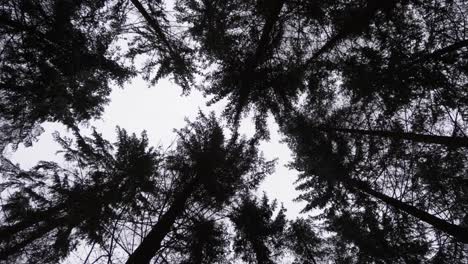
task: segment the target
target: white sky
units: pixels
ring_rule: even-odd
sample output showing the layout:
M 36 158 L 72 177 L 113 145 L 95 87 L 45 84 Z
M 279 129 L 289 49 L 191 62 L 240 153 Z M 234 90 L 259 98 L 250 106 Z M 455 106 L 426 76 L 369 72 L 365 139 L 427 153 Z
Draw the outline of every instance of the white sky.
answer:
M 162 80 L 153 87 L 148 87 L 147 83 L 141 79 L 135 78 L 132 83 L 125 85 L 124 89 L 115 87 L 110 97 L 111 101 L 106 107 L 103 117 L 99 120 L 90 121 L 89 125 L 94 127 L 109 141 L 114 141 L 116 135 L 115 131 L 116 125 L 130 132 L 140 133 L 146 129 L 151 145 L 167 147 L 177 138 L 173 130 L 185 127 L 185 117 L 194 120 L 198 114 L 200 108 L 205 114 L 212 110 L 219 116 L 226 103 L 221 102 L 208 108 L 205 99 L 200 92 L 193 90 L 189 96 L 181 96 L 181 89 L 168 80 Z M 291 201 L 299 194 L 294 189 L 294 183 L 298 172 L 290 170 L 284 166 L 291 160 L 291 152 L 285 144 L 279 143 L 280 137 L 277 132 L 278 127 L 270 117 L 269 124 L 271 138 L 270 142 L 262 142 L 261 149 L 267 159 L 279 158 L 275 173 L 265 179 L 259 190 L 260 195 L 264 190 L 270 199 L 277 199 L 279 203 L 283 203 L 287 210 L 286 214 L 291 219 L 298 215 L 304 204 Z M 61 147 L 53 140 L 52 133 L 57 131 L 64 135 L 70 135 L 62 124 L 47 123 L 43 125 L 45 132 L 39 137 L 39 141 L 29 148 L 20 147 L 16 152 L 8 151 L 6 156 L 11 158 L 13 162 L 20 164 L 22 168 L 27 169 L 34 165 L 40 160 L 49 160 L 60 161 L 60 157 L 55 154 Z M 242 124 L 240 131 L 248 136 L 253 135 L 254 127 L 247 118 Z

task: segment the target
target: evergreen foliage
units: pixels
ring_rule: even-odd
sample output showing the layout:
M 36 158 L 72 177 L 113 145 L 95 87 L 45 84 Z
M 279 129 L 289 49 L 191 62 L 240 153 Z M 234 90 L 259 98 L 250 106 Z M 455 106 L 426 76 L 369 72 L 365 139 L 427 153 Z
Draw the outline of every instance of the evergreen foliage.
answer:
M 90 1 L 86 0 L 7 0 L 0 3 L 0 150 L 23 143 L 29 146 L 42 131 L 41 124 L 50 121 L 65 124 L 74 135 L 74 140 L 56 135 L 67 164 L 42 161 L 30 170 L 23 170 L 2 156 L 0 160 L 1 189 L 0 260 L 6 263 L 60 263 L 77 251 L 86 263 L 271 263 L 468 263 L 468 88 L 468 3 L 463 0 L 331 0 L 327 1 L 281 0 L 179 0 L 175 1 L 123 0 Z M 188 96 L 191 89 L 199 89 L 215 103 L 225 99 L 228 103 L 223 113 L 224 125 L 211 114 L 200 113 L 198 119 L 177 131 L 177 144 L 168 151 L 150 147 L 146 133 L 138 137 L 118 127 L 116 143 L 110 143 L 95 131 L 89 136 L 82 136 L 79 125 L 101 116 L 114 84 L 121 85 L 137 74 L 152 84 L 169 76 Z M 274 161 L 266 161 L 258 149 L 261 141 L 270 137 L 266 120 L 271 115 L 277 123 L 285 141 L 294 153 L 290 167 L 300 172 L 295 186 L 301 193 L 296 200 L 307 202 L 304 211 L 312 216 L 287 220 L 284 209 L 266 197 L 258 198 L 254 194 L 261 181 L 273 171 Z M 250 139 L 240 136 L 237 130 L 241 120 L 251 113 L 257 133 Z

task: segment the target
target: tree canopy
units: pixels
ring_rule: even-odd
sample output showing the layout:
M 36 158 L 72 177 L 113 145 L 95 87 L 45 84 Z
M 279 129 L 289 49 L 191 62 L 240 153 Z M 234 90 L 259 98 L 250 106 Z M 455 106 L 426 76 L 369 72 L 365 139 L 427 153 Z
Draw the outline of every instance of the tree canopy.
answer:
M 0 166 L 1 184 L 0 261 L 7 263 L 60 263 L 78 251 L 85 263 L 298 263 L 468 263 L 468 3 L 463 0 L 331 0 L 327 1 L 281 0 L 235 0 L 231 1 L 201 0 L 154 1 L 144 0 L 49 0 L 45 1 L 7 0 L 0 3 L 0 150 L 20 144 L 30 145 L 43 130 L 40 126 L 47 121 L 62 123 L 74 134 L 73 139 L 55 134 L 56 141 L 62 146 L 66 164 L 43 161 L 26 171 L 2 156 Z M 228 102 L 219 121 L 214 114 L 200 113 L 198 118 L 177 131 L 177 143 L 170 150 L 150 146 L 146 133 L 136 136 L 118 127 L 116 142 L 110 143 L 97 131 L 85 136 L 80 126 L 102 115 L 112 90 L 135 77 L 140 76 L 153 85 L 166 76 L 182 87 L 185 97 L 195 88 L 211 99 L 210 104 L 224 100 Z M 300 172 L 295 186 L 301 193 L 297 199 L 306 203 L 303 216 L 287 220 L 284 207 L 265 196 L 257 198 L 256 190 L 263 179 L 273 172 L 274 162 L 265 160 L 259 149 L 260 142 L 269 138 L 267 118 L 271 116 L 277 122 L 284 141 L 294 153 L 290 168 Z M 240 121 L 251 115 L 256 134 L 249 140 L 238 133 Z

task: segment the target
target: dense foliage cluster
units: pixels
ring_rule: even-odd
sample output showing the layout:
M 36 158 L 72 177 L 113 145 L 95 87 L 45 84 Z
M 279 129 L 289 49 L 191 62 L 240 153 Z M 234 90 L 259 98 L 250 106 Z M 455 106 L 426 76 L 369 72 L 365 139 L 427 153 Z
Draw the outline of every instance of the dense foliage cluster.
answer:
M 468 263 L 468 3 L 463 0 L 311 0 L 235 0 L 231 1 L 201 0 L 154 1 L 144 0 L 46 0 L 7 0 L 0 3 L 0 151 L 9 145 L 30 144 L 41 131 L 41 124 L 46 121 L 61 122 L 73 132 L 74 140 L 56 135 L 68 165 L 44 161 L 30 170 L 23 170 L 4 157 L 0 159 L 1 188 L 0 263 L 60 263 L 74 257 L 86 263 L 296 263 Z M 229 101 L 222 117 L 226 127 L 211 114 L 203 114 L 178 131 L 178 143 L 168 151 L 150 147 L 145 133 L 138 137 L 118 128 L 116 143 L 109 143 L 96 131 L 89 137 L 81 135 L 79 125 L 101 115 L 114 83 L 121 85 L 138 73 L 153 85 L 162 78 L 171 77 L 188 95 L 191 89 L 199 89 L 215 103 L 221 100 Z M 265 161 L 258 149 L 259 142 L 270 137 L 266 121 L 271 115 L 275 120 L 295 159 L 289 166 L 299 171 L 296 188 L 302 193 L 297 199 L 308 203 L 303 212 L 315 212 L 308 218 L 286 219 L 285 209 L 266 197 L 258 198 L 253 194 L 262 180 L 273 171 L 274 161 Z M 251 113 L 257 133 L 248 140 L 237 133 L 239 122 Z

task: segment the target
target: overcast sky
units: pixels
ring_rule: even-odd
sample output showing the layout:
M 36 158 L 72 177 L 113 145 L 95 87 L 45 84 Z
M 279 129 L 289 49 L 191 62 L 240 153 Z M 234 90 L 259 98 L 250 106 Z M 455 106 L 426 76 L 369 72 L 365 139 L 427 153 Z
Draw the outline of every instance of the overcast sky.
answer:
M 151 145 L 168 147 L 176 138 L 174 130 L 185 126 L 184 118 L 195 119 L 200 108 L 205 114 L 214 110 L 218 117 L 226 103 L 221 102 L 210 107 L 206 106 L 206 100 L 200 92 L 193 90 L 189 96 L 181 96 L 181 89 L 168 80 L 162 80 L 152 87 L 148 87 L 148 83 L 136 77 L 132 82 L 121 88 L 114 88 L 110 97 L 111 101 L 106 107 L 102 119 L 91 121 L 89 125 L 94 127 L 109 141 L 114 141 L 116 136 L 115 129 L 117 125 L 129 132 L 141 133 L 143 129 L 147 131 Z M 277 132 L 278 127 L 270 117 L 269 124 L 272 139 L 268 142 L 262 142 L 261 149 L 267 159 L 279 158 L 275 173 L 265 179 L 259 190 L 260 195 L 264 190 L 270 199 L 275 198 L 287 208 L 287 214 L 290 219 L 298 215 L 304 204 L 291 201 L 299 194 L 294 189 L 293 183 L 298 173 L 290 170 L 284 166 L 291 160 L 291 152 L 285 144 L 279 143 L 280 137 Z M 9 151 L 6 155 L 26 169 L 34 165 L 40 160 L 52 160 L 60 162 L 60 157 L 55 154 L 60 148 L 58 144 L 53 141 L 52 132 L 57 131 L 64 135 L 70 135 L 62 125 L 47 122 L 44 126 L 45 132 L 39 137 L 39 141 L 29 148 L 20 147 L 16 152 Z M 242 121 L 241 132 L 249 137 L 255 131 L 249 119 Z

